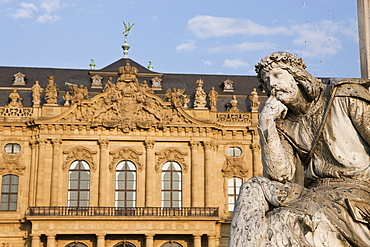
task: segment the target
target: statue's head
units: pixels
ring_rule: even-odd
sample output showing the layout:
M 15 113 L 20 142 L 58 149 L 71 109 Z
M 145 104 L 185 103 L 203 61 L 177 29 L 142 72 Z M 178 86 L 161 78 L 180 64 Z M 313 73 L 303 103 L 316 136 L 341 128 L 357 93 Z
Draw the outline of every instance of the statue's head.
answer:
M 270 93 L 266 86 L 265 82 L 263 80 L 263 75 L 273 69 L 278 68 L 286 70 L 291 74 L 300 87 L 306 93 L 307 97 L 311 100 L 315 99 L 319 94 L 323 88 L 323 85 L 320 80 L 316 78 L 306 71 L 306 66 L 302 58 L 298 58 L 298 57 L 287 52 L 275 52 L 261 59 L 261 61 L 255 66 L 255 70 L 257 73 L 257 77 L 269 96 Z

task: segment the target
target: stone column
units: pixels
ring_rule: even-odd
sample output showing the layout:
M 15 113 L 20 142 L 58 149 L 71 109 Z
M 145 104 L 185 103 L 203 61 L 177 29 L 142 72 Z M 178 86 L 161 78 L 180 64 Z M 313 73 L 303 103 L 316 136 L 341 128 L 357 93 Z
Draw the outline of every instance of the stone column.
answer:
M 145 194 L 145 206 L 148 207 L 153 207 L 157 206 L 155 201 L 156 185 L 156 178 L 155 161 L 155 157 L 154 146 L 155 142 L 152 140 L 146 140 L 144 144 L 145 144 L 146 150 L 146 173 Z
M 201 247 L 201 235 L 194 235 L 194 247 Z
M 40 247 L 40 235 L 32 234 L 31 235 L 31 239 L 32 237 L 31 244 L 32 242 L 31 246 L 34 247 Z
M 216 239 L 215 235 L 208 235 L 208 247 L 216 247 Z
M 39 154 L 37 168 L 37 172 L 35 173 L 36 183 L 36 194 L 35 192 L 36 198 L 36 206 L 46 206 L 44 202 L 45 195 L 44 186 L 44 179 L 45 159 L 46 159 L 45 154 L 45 150 L 47 142 L 47 140 L 45 139 L 40 139 L 39 142 Z
M 47 235 L 47 247 L 53 247 L 57 246 L 55 244 L 55 235 Z
M 201 169 L 201 165 L 199 164 L 198 153 L 198 148 L 200 144 L 198 141 L 192 141 L 190 142 L 191 152 L 191 206 L 194 207 L 201 207 L 203 204 L 203 195 L 200 190 L 199 182 L 199 178 L 201 175 L 199 170 Z
M 105 235 L 97 235 L 97 247 L 105 247 Z
M 145 246 L 148 247 L 153 247 L 154 245 L 154 234 L 148 234 L 144 235 L 146 236 L 146 242 Z
M 52 167 L 51 176 L 51 189 L 50 194 L 51 192 L 50 202 L 50 206 L 58 206 L 58 196 L 59 176 L 62 174 L 59 174 L 60 162 L 60 148 L 62 143 L 62 139 L 52 139 L 53 151 Z
M 100 139 L 98 142 L 100 149 L 99 171 L 99 180 L 98 199 L 98 203 L 99 207 L 105 207 L 110 206 L 109 203 L 109 196 L 110 194 L 108 190 L 109 190 L 110 186 L 109 181 L 110 181 L 109 170 L 109 154 L 108 147 L 109 141 L 105 139 Z
M 253 161 L 252 159 L 253 171 L 253 176 L 262 176 L 263 174 L 263 169 L 261 161 L 260 145 L 256 143 L 252 143 L 250 146 L 250 147 L 252 151 L 252 155 Z
M 204 190 L 205 198 L 205 207 L 209 207 L 212 206 L 212 200 L 213 182 L 214 176 L 211 161 L 211 152 L 213 144 L 209 141 L 205 141 L 204 143 L 203 141 L 204 149 L 204 168 L 205 188 L 205 192 Z
M 370 0 L 357 0 L 358 23 L 359 37 L 360 45 L 359 43 L 360 49 L 361 74 L 362 79 L 368 80 L 370 77 Z

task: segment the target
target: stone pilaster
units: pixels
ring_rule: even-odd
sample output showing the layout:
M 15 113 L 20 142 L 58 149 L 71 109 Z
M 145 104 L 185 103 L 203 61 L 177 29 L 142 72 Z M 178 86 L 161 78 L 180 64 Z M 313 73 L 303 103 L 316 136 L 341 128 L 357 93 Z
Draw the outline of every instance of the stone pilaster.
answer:
M 105 207 L 110 206 L 109 203 L 109 196 L 110 194 L 108 190 L 109 190 L 110 186 L 109 181 L 110 183 L 109 168 L 109 153 L 108 149 L 109 141 L 105 139 L 100 139 L 98 142 L 100 149 L 99 171 L 99 180 L 98 205 L 101 207 Z
M 146 150 L 146 173 L 145 194 L 145 206 L 148 207 L 153 207 L 157 206 L 155 200 L 156 198 L 154 197 L 156 192 L 156 180 L 155 161 L 155 157 L 154 146 L 155 142 L 152 140 L 146 140 L 144 144 L 145 144 Z
M 55 239 L 56 241 L 55 236 L 56 235 L 47 235 L 47 247 L 54 247 L 56 246 Z
M 146 239 L 146 243 L 145 246 L 148 247 L 154 247 L 154 235 L 152 234 L 147 234 L 145 235 Z
M 57 139 L 52 139 L 51 144 L 52 142 L 53 152 L 52 166 L 51 177 L 51 189 L 50 206 L 58 206 L 58 193 L 59 193 L 58 189 L 59 183 L 59 177 L 62 175 L 59 172 L 61 166 L 60 161 L 61 154 L 61 150 L 60 148 L 63 140 L 55 138 Z
M 205 196 L 205 207 L 209 207 L 213 205 L 212 201 L 213 195 L 212 197 L 213 185 L 214 176 L 213 172 L 211 160 L 212 159 L 211 154 L 213 143 L 208 141 L 204 141 L 206 142 L 203 142 L 204 150 L 204 172 L 205 188 L 204 192 Z
M 48 189 L 44 187 L 44 174 L 45 164 L 46 148 L 47 140 L 45 139 L 39 139 L 39 153 L 37 165 L 37 170 L 35 174 L 36 180 L 36 201 L 35 205 L 38 206 L 46 206 L 44 202 L 45 194 L 43 193 L 45 193 L 44 189 Z
M 32 234 L 31 235 L 31 239 L 32 237 L 31 244 L 32 242 L 32 247 L 40 247 L 40 235 Z
M 192 141 L 190 142 L 191 152 L 191 206 L 194 207 L 200 207 L 204 205 L 203 198 L 204 195 L 202 191 L 203 191 L 203 186 L 200 186 L 200 180 L 201 174 L 200 174 L 202 166 L 199 164 L 198 153 L 198 148 L 201 144 L 197 141 Z
M 192 246 L 197 247 L 201 247 L 201 235 L 195 235 L 193 236 L 194 238 L 194 245 Z
M 105 235 L 103 235 L 99 234 L 98 236 L 97 234 L 97 247 L 105 247 Z

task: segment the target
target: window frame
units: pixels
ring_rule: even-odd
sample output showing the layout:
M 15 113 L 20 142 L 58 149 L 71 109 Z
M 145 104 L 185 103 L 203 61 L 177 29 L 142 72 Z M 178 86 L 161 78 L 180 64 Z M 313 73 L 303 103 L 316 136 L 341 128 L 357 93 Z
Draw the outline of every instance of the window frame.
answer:
M 74 208 L 89 207 L 90 201 L 90 190 L 91 176 L 91 172 L 90 165 L 84 160 L 76 160 L 71 163 L 69 170 L 68 179 L 68 207 Z M 88 179 L 81 179 L 81 176 L 82 172 L 86 172 L 87 170 L 88 174 Z M 87 199 L 82 201 L 81 196 L 83 192 L 87 192 Z M 75 179 L 72 180 L 71 177 L 72 172 L 76 172 L 77 174 L 77 180 Z M 77 198 L 72 200 L 71 195 L 74 192 L 77 192 Z M 81 188 L 81 186 L 82 182 L 86 182 L 87 188 Z M 73 182 L 77 182 L 77 188 L 71 188 Z M 76 164 L 76 162 L 77 162 L 78 169 L 72 169 L 72 166 Z M 87 169 L 81 169 L 81 166 L 86 166 L 89 168 Z M 72 205 L 71 202 L 76 202 L 76 205 Z M 87 202 L 86 205 L 81 205 L 84 203 L 82 202 Z
M 6 145 L 5 143 L 4 149 L 5 153 L 10 154 L 17 154 L 21 152 L 21 145 L 17 143 L 7 143 Z M 11 146 L 10 148 L 10 152 L 7 151 L 8 148 L 9 150 L 9 146 Z M 17 149 L 19 150 L 16 150 Z
M 240 190 L 240 186 L 242 185 L 243 181 L 244 180 L 240 177 L 234 176 L 233 177 L 229 177 L 227 180 L 227 207 L 229 212 L 233 212 Z M 229 182 L 232 178 L 232 185 L 231 187 Z M 232 189 L 232 193 L 230 193 L 230 189 Z M 231 208 L 230 208 L 232 205 L 232 211 Z
M 178 162 L 174 161 L 168 161 L 162 166 L 161 181 L 161 206 L 164 208 L 181 208 L 182 206 L 182 180 L 183 182 L 182 174 L 182 170 L 181 166 Z M 170 175 L 170 179 L 168 180 L 164 180 L 165 173 L 169 173 Z M 168 189 L 165 188 L 165 182 L 169 182 L 170 188 Z M 179 176 L 179 180 L 174 180 L 174 175 L 177 173 Z M 165 193 L 169 194 L 169 199 L 165 200 Z M 178 200 L 174 199 L 174 195 L 178 192 Z M 175 189 L 175 183 L 179 183 L 177 185 L 178 189 Z M 168 169 L 164 170 L 166 165 L 167 167 L 168 165 Z M 169 202 L 169 205 L 166 204 L 166 202 Z M 175 203 L 178 202 L 178 204 Z
M 243 153 L 243 152 L 242 148 L 241 148 L 237 146 L 231 146 L 227 148 L 226 152 L 229 157 L 241 157 Z M 238 153 L 239 152 L 241 153 Z
M 137 170 L 136 166 L 132 161 L 128 160 L 122 160 L 122 161 L 118 163 L 116 167 L 115 178 L 115 207 L 129 207 L 127 206 L 129 202 L 133 202 L 133 205 L 128 206 L 131 207 L 136 207 L 137 193 Z M 134 180 L 128 180 L 128 176 L 130 172 L 134 174 Z M 128 189 L 128 181 L 133 181 L 133 189 Z M 124 179 L 122 180 L 118 180 L 118 176 L 120 172 L 124 174 Z M 134 196 L 133 200 L 127 200 L 128 196 L 132 192 Z M 119 200 L 119 193 L 123 193 L 124 194 L 124 198 L 123 200 Z M 119 189 L 119 182 L 123 182 L 124 184 L 123 189 Z M 130 165 L 135 169 L 124 169 L 125 166 L 129 167 Z M 122 169 L 117 170 L 121 164 L 122 164 Z M 119 202 L 123 202 L 123 206 L 119 205 Z
M 19 176 L 12 174 L 2 175 L 1 192 L 1 202 L 0 211 L 17 211 L 18 206 L 19 188 Z M 4 183 L 5 179 L 3 178 L 6 178 L 9 177 L 9 182 L 5 184 Z M 11 204 L 15 204 L 15 208 L 13 209 Z M 5 188 L 8 188 L 8 190 L 4 192 Z M 13 183 L 13 180 L 16 180 L 16 183 Z M 7 205 L 4 207 L 3 209 L 3 205 Z M 13 188 L 15 187 L 16 189 Z M 13 202 L 11 201 L 14 200 Z

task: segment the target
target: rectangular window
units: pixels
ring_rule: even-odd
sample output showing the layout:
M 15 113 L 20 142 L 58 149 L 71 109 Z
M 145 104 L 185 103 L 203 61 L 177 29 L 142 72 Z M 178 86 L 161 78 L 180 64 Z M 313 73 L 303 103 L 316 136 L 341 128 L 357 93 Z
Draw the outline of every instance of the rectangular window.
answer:
M 2 177 L 2 181 L 1 200 L 1 211 L 16 211 L 17 209 L 18 189 L 18 176 L 14 175 L 6 175 Z

